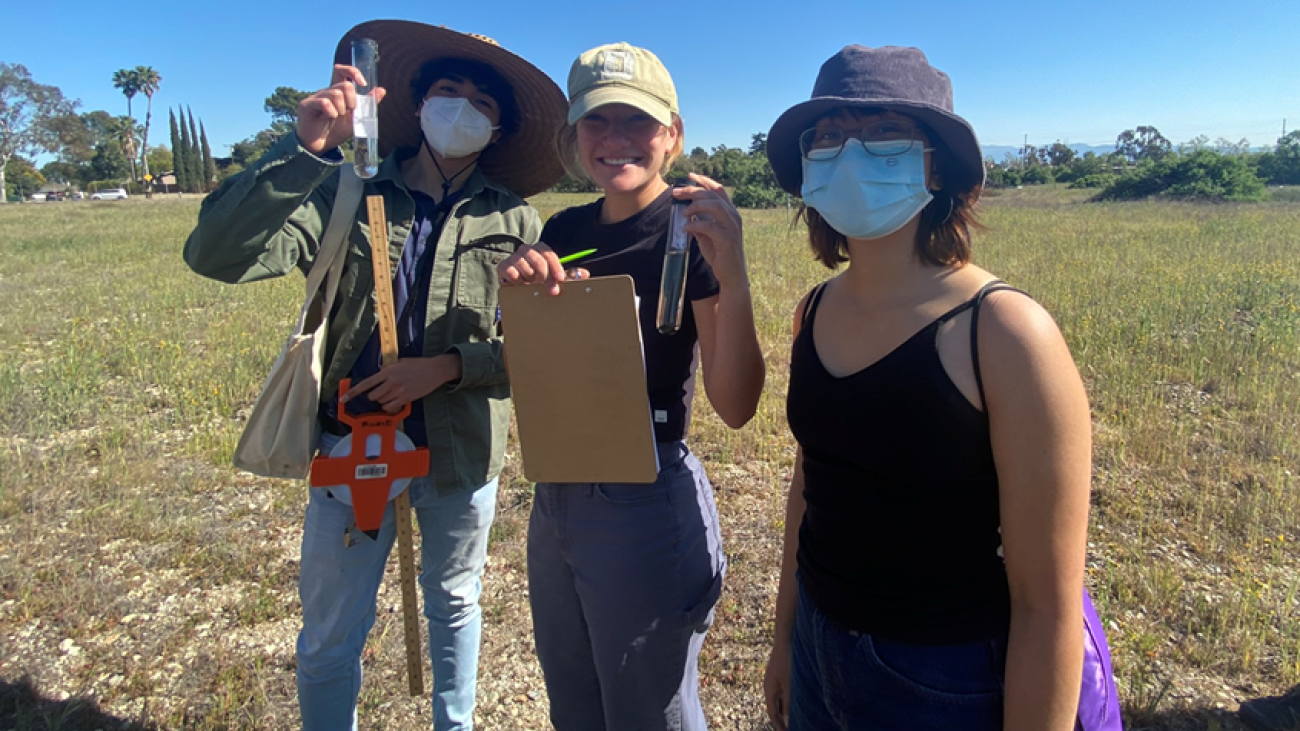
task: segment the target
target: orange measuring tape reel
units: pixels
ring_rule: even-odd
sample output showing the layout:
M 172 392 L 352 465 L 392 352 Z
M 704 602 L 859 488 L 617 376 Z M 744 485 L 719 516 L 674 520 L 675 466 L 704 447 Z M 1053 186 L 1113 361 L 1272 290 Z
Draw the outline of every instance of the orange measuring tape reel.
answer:
M 336 495 L 353 506 L 357 528 L 373 538 L 377 537 L 388 501 L 405 488 L 411 479 L 428 475 L 429 453 L 426 448 L 413 448 L 411 441 L 396 428 L 410 412 L 409 402 L 394 414 L 380 412 L 357 416 L 350 415 L 342 404 L 337 412 L 339 420 L 351 427 L 350 453 L 344 456 L 316 456 L 311 464 L 310 479 L 312 486 L 343 492 L 337 487 L 347 487 L 347 495 Z M 350 389 L 350 379 L 343 379 L 338 387 L 340 397 Z

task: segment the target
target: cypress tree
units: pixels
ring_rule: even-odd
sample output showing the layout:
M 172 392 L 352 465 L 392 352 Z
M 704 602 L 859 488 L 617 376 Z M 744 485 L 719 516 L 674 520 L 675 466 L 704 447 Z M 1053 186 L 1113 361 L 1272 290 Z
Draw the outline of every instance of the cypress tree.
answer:
M 206 129 L 200 120 L 200 133 L 202 158 L 203 162 L 204 176 L 210 186 L 212 181 L 216 178 L 216 167 L 215 162 L 212 157 L 210 147 L 206 135 Z
M 191 171 L 191 181 L 195 186 L 195 192 L 206 192 L 209 186 L 210 181 L 204 178 L 204 169 L 199 138 L 192 111 L 187 105 L 186 111 L 189 118 L 190 157 L 187 162 Z
M 173 172 L 177 188 L 182 191 L 187 188 L 187 172 L 185 162 L 184 146 L 183 139 L 179 131 L 175 112 L 169 108 L 171 142 L 173 153 Z
M 195 192 L 194 184 L 197 170 L 192 166 L 191 143 L 185 119 L 185 111 L 181 109 L 179 125 L 181 138 L 181 143 L 174 153 L 175 158 L 183 161 L 185 176 L 183 180 L 179 181 L 182 190 L 186 192 Z

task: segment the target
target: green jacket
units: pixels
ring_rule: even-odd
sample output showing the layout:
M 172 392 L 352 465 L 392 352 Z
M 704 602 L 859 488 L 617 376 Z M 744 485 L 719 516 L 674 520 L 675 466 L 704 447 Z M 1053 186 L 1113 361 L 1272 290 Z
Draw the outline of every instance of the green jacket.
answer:
M 496 332 L 498 279 L 495 265 L 515 250 L 515 243 L 499 234 L 509 234 L 534 244 L 542 231 L 538 214 L 514 193 L 492 182 L 476 169 L 467 180 L 461 197 L 449 213 L 436 243 L 425 325 L 424 354 L 428 357 L 456 350 L 462 358 L 463 377 L 422 398 L 430 452 L 430 477 L 440 495 L 480 487 L 501 473 L 511 405 L 500 339 Z M 295 269 L 307 273 L 318 250 L 336 196 L 340 160 L 324 160 L 304 150 L 292 133 L 280 141 L 250 168 L 231 178 L 203 201 L 196 228 L 185 243 L 184 259 L 196 273 L 227 283 L 241 283 L 282 276 Z M 364 199 L 347 239 L 347 258 L 327 336 L 322 401 L 334 394 L 377 325 L 369 234 Z M 388 223 L 388 252 L 394 273 L 413 221 L 415 205 L 401 178 L 398 154 L 384 160 L 377 175 L 365 183 L 365 195 L 383 195 Z

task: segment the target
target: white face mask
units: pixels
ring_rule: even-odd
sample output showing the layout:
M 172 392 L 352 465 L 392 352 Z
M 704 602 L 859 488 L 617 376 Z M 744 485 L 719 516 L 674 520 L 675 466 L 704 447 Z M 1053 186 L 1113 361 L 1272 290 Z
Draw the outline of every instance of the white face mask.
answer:
M 905 153 L 881 157 L 870 154 L 864 145 L 892 145 L 897 143 L 860 143 L 849 140 L 836 158 L 821 160 L 802 159 L 803 181 L 801 192 L 805 204 L 816 210 L 833 229 L 848 237 L 860 239 L 882 238 L 900 229 L 921 211 L 933 198 L 925 184 L 925 148 L 916 143 Z
M 489 144 L 493 131 L 497 129 L 483 113 L 473 107 L 468 99 L 460 97 L 441 97 L 435 96 L 425 99 L 420 114 L 421 129 L 430 146 L 445 158 L 461 158 L 477 153 Z

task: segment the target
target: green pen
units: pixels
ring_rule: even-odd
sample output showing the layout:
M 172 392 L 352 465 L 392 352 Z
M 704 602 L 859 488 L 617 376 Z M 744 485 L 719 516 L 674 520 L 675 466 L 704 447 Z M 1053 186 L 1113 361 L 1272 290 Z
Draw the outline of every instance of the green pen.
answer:
M 566 264 L 588 256 L 597 252 L 597 249 L 588 249 L 558 259 L 560 264 Z

